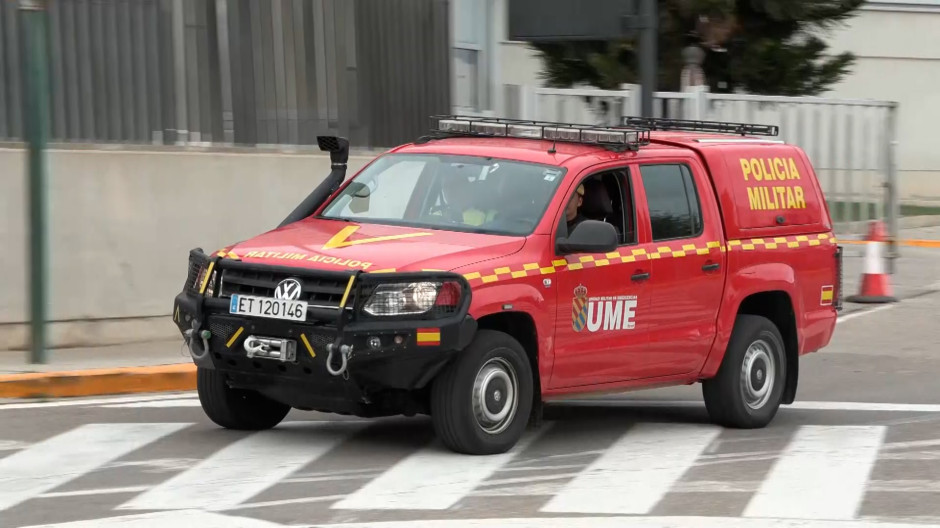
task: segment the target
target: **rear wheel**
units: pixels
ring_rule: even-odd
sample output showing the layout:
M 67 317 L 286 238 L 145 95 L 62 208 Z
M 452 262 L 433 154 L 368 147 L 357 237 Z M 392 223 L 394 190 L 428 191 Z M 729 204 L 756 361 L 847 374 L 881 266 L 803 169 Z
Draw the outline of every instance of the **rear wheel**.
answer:
M 207 416 L 215 423 L 224 428 L 240 430 L 258 430 L 269 429 L 279 424 L 292 408 L 290 406 L 272 400 L 254 391 L 230 388 L 226 382 L 224 374 L 217 370 L 197 368 L 197 389 L 201 405 Z
M 786 354 L 783 339 L 777 327 L 767 318 L 754 315 L 740 315 L 736 321 L 726 353 L 716 377 L 703 381 L 703 394 L 707 410 L 713 422 L 727 427 L 740 428 L 758 428 L 766 426 L 774 417 L 781 402 L 786 379 Z
M 461 453 L 479 455 L 502 453 L 512 448 L 524 433 L 532 406 L 533 390 L 532 370 L 524 350 L 517 340 L 504 333 L 491 330 L 480 330 L 468 347 L 459 354 L 434 381 L 431 392 L 431 417 L 437 434 L 449 449 Z

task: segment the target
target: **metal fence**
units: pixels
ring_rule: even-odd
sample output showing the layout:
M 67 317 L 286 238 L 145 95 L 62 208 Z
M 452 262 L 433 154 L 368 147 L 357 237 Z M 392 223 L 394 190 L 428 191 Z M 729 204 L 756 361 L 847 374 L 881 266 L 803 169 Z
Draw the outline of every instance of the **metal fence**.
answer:
M 890 233 L 896 237 L 899 212 L 895 160 L 897 103 L 887 101 L 834 99 L 815 97 L 788 97 L 709 93 L 702 87 L 685 92 L 654 92 L 654 117 L 742 122 L 779 125 L 781 138 L 804 149 L 812 162 L 822 185 L 833 217 L 842 233 L 864 234 L 869 220 L 884 220 Z M 625 85 L 622 90 L 561 89 L 508 85 L 504 87 L 507 115 L 511 117 L 597 124 L 617 124 L 624 115 L 640 115 L 639 86 Z
M 51 97 L 50 140 L 58 142 L 109 143 L 292 145 L 314 144 L 316 134 L 335 133 L 349 137 L 356 146 L 385 147 L 408 141 L 425 132 L 427 115 L 450 112 L 450 46 L 448 0 L 48 0 Z M 0 1 L 0 139 L 17 140 L 23 138 L 22 45 L 17 1 Z

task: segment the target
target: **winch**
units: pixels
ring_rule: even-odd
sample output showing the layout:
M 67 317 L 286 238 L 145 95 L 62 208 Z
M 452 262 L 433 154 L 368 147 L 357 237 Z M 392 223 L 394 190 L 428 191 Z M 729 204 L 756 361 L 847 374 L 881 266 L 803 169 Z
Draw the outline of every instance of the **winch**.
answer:
M 261 358 L 278 360 L 284 362 L 292 362 L 296 360 L 296 352 L 297 346 L 296 341 L 288 339 L 281 338 L 250 335 L 245 340 L 243 345 L 249 358 Z

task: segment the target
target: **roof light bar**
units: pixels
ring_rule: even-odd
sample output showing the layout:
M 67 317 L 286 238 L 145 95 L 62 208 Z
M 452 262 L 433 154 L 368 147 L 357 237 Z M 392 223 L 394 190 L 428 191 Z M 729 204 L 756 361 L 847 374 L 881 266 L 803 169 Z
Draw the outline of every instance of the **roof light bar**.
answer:
M 744 135 L 778 136 L 779 128 L 773 125 L 766 125 L 726 122 L 689 120 L 662 118 L 653 118 L 634 116 L 627 116 L 622 119 L 623 126 L 641 127 L 652 130 L 692 131 L 726 133 L 732 133 Z
M 444 116 L 432 116 L 432 131 L 437 134 L 495 137 L 513 137 L 585 144 L 593 144 L 621 149 L 635 150 L 640 146 L 649 144 L 649 130 L 632 127 L 604 127 L 580 124 L 574 124 L 451 115 Z

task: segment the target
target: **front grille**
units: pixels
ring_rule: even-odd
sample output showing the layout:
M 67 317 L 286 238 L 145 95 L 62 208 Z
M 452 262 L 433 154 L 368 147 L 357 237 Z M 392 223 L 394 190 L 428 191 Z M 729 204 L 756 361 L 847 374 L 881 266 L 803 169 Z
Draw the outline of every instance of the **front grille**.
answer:
M 267 297 L 274 297 L 275 288 L 284 279 L 293 278 L 301 282 L 302 290 L 300 300 L 304 300 L 314 307 L 338 308 L 347 287 L 347 281 L 336 278 L 320 277 L 306 273 L 302 276 L 276 272 L 228 269 L 223 272 L 221 295 L 228 296 L 235 294 L 253 295 Z M 351 306 L 355 300 L 352 292 L 346 304 Z
M 239 321 L 234 319 L 225 319 L 217 317 L 210 317 L 208 326 L 212 336 L 218 337 L 226 341 L 236 332 L 239 327 Z

